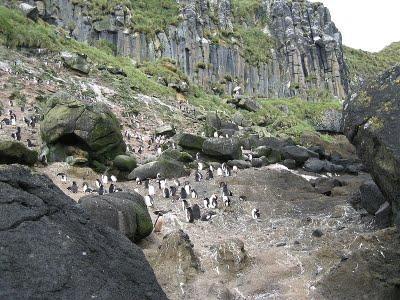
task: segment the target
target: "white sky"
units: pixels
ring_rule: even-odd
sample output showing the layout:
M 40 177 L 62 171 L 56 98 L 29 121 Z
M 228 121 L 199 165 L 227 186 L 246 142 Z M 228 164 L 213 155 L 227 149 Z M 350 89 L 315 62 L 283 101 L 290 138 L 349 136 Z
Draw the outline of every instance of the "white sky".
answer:
M 393 42 L 400 41 L 400 0 L 310 0 L 313 2 L 322 2 L 331 12 L 332 19 L 341 32 L 343 37 L 343 43 L 348 46 L 369 51 L 378 51 L 382 49 Z

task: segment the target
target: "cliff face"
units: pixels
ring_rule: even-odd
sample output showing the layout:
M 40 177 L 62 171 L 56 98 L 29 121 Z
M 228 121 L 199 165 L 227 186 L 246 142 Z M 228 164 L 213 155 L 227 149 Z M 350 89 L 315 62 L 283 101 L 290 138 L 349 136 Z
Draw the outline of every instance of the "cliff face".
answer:
M 176 61 L 191 81 L 210 89 L 219 89 L 231 94 L 235 86 L 240 86 L 245 94 L 267 97 L 285 97 L 297 95 L 309 96 L 309 91 L 325 90 L 342 99 L 347 95 L 348 85 L 342 49 L 341 36 L 331 19 L 329 11 L 322 4 L 303 1 L 271 0 L 260 1 L 254 20 L 263 18 L 267 20 L 262 28 L 263 38 L 271 40 L 271 48 L 256 49 L 263 52 L 269 57 L 268 61 L 249 62 L 243 49 L 243 43 L 232 34 L 237 24 L 233 11 L 232 0 L 178 0 L 180 11 L 180 22 L 154 34 L 135 32 L 134 22 L 135 16 L 128 8 L 122 5 L 117 5 L 99 19 L 91 16 L 87 2 L 64 0 L 47 0 L 29 2 L 38 6 L 43 19 L 49 22 L 68 29 L 73 37 L 80 41 L 92 41 L 100 39 L 106 39 L 115 45 L 117 54 L 131 57 L 138 62 L 163 58 L 170 58 Z M 253 24 L 241 22 L 240 26 L 250 28 Z

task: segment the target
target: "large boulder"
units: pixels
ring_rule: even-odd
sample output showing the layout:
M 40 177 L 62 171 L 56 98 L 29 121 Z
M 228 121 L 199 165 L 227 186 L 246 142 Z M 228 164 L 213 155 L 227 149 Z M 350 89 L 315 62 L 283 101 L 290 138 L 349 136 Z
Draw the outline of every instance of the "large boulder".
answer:
M 315 126 L 316 131 L 335 133 L 341 133 L 343 132 L 342 127 L 342 112 L 338 110 L 334 109 L 329 109 L 324 112 L 323 113 L 320 119 Z
M 206 139 L 200 136 L 187 133 L 180 133 L 176 138 L 177 144 L 182 147 L 184 148 L 198 150 L 202 151 L 202 146 L 205 140 Z
M 39 17 L 39 12 L 38 8 L 27 3 L 21 3 L 18 5 L 18 9 L 28 18 L 34 21 L 37 21 Z
M 386 200 L 379 188 L 372 180 L 370 180 L 365 182 L 360 186 L 361 206 L 371 214 L 375 214 L 378 211 L 382 204 L 383 204 L 387 201 Z
M 110 194 L 104 195 L 85 196 L 80 199 L 79 203 L 84 210 L 90 215 L 92 219 L 99 223 L 110 227 L 124 234 L 132 241 L 136 242 L 151 234 L 153 227 L 152 221 L 147 209 L 146 205 L 142 196 L 136 193 L 114 193 Z
M 241 156 L 241 150 L 239 140 L 235 138 L 208 138 L 203 144 L 202 151 L 207 155 L 215 157 L 222 160 L 230 160 L 239 159 Z
M 33 173 L 27 168 L 17 165 L 1 165 L 0 170 L 0 251 L 1 270 L 0 275 L 0 299 L 88 299 L 92 298 L 105 299 L 168 299 L 157 282 L 152 270 L 140 248 L 130 242 L 125 236 L 110 228 L 98 224 L 93 220 L 56 186 L 46 177 Z
M 227 272 L 235 273 L 240 271 L 245 268 L 248 262 L 248 258 L 247 253 L 244 248 L 244 243 L 240 239 L 234 238 L 219 243 L 211 247 L 212 256 L 214 259 L 216 264 L 223 270 Z
M 127 155 L 119 155 L 115 157 L 113 163 L 113 167 L 120 171 L 125 172 L 130 172 L 134 170 L 137 166 L 137 162 L 135 157 Z
M 318 154 L 307 149 L 299 146 L 294 146 L 289 145 L 291 146 L 286 146 L 282 148 L 283 155 L 285 159 L 291 159 L 295 160 L 297 165 L 301 165 L 305 163 L 310 157 L 319 158 Z
M 36 151 L 28 149 L 25 145 L 20 142 L 8 140 L 6 141 L 0 141 L 0 164 L 10 164 L 17 163 L 30 166 L 34 165 L 38 158 L 38 154 Z
M 371 174 L 374 180 L 382 192 L 392 204 L 395 223 L 400 226 L 400 140 L 399 136 L 400 128 L 400 124 L 399 120 L 400 114 L 400 65 L 397 65 L 379 76 L 378 80 L 371 80 L 366 82 L 357 93 L 351 96 L 344 104 L 344 131 L 351 143 L 355 145 L 359 156 Z
M 42 140 L 48 145 L 50 149 L 59 149 L 60 155 L 55 156 L 51 155 L 48 157 L 55 157 L 59 160 L 63 160 L 63 150 L 70 147 L 78 148 L 88 153 L 90 161 L 96 160 L 103 163 L 112 160 L 117 156 L 125 153 L 126 147 L 121 134 L 119 122 L 115 116 L 108 108 L 103 105 L 99 104 L 90 105 L 76 100 L 70 99 L 66 96 L 59 94 L 54 97 L 49 99 L 45 108 L 43 121 L 41 123 L 41 132 Z
M 166 136 L 170 137 L 174 135 L 175 135 L 176 131 L 174 126 L 170 125 L 164 125 L 162 126 L 157 128 L 155 132 L 157 134 L 155 135 Z
M 150 162 L 140 166 L 133 171 L 129 174 L 128 178 L 132 180 L 139 178 L 143 180 L 147 178 L 156 178 L 157 174 L 160 173 L 162 177 L 167 178 L 177 178 L 187 176 L 191 173 L 187 170 L 186 170 L 183 164 L 177 161 L 165 159 L 161 159 L 157 161 Z
M 233 133 L 239 130 L 239 126 L 235 124 L 221 119 L 216 112 L 208 112 L 206 116 L 205 128 L 205 132 L 207 136 L 213 136 L 215 132 L 217 132 L 225 136 L 225 134 L 233 135 Z
M 89 74 L 90 72 L 90 65 L 85 54 L 75 53 L 66 52 L 62 52 L 61 54 L 61 58 L 65 66 L 71 69 L 79 72 L 85 74 Z

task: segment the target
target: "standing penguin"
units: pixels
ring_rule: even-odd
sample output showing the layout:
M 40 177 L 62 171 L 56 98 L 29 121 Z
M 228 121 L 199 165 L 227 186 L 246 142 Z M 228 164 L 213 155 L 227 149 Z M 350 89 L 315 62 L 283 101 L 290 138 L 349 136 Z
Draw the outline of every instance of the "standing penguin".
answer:
M 106 175 L 102 175 L 101 178 L 103 185 L 107 185 L 108 183 L 108 176 Z
M 157 233 L 161 232 L 164 222 L 164 218 L 163 213 L 159 212 L 158 211 L 157 218 L 156 218 L 153 228 L 155 229 L 153 230 L 156 234 Z
M 194 222 L 194 218 L 192 208 L 190 207 L 186 207 L 185 214 L 186 212 L 186 221 L 190 223 L 193 223 Z
M 76 194 L 78 191 L 78 186 L 76 182 L 74 180 L 72 184 L 70 187 L 66 188 L 71 192 Z
M 88 183 L 86 182 L 85 181 L 82 185 L 82 189 L 84 193 L 92 193 L 93 191 L 93 189 L 89 187 Z
M 187 199 L 181 199 L 182 205 L 182 209 L 184 212 L 186 208 L 190 206 L 189 205 Z
M 259 219 L 260 217 L 260 213 L 259 209 L 255 208 L 252 210 L 252 218 L 255 219 Z
M 152 196 L 150 195 L 146 195 L 144 199 L 145 199 L 145 204 L 146 202 L 147 207 L 153 207 L 154 203 L 154 200 Z
M 195 189 L 192 189 L 191 192 L 191 198 L 193 199 L 197 199 L 198 198 L 198 194 Z
M 210 202 L 209 198 L 204 198 L 203 203 L 203 204 L 205 208 L 209 208 L 210 206 Z
M 177 192 L 177 188 L 174 186 L 170 186 L 169 190 L 170 192 L 170 196 L 173 197 L 175 196 Z
M 198 182 L 199 182 L 203 179 L 203 175 L 198 171 L 196 171 L 195 174 L 195 181 Z
M 230 207 L 231 201 L 229 197 L 224 195 L 222 198 L 223 200 L 224 206 L 228 207 L 229 205 Z
M 105 190 L 103 185 L 102 184 L 99 186 L 98 193 L 100 195 L 104 195 L 105 194 Z
M 198 204 L 194 204 L 192 207 L 193 216 L 195 220 L 199 220 L 201 217 L 201 212 L 200 208 Z
M 210 203 L 209 207 L 214 209 L 218 207 L 218 201 L 217 203 L 218 196 L 215 194 L 213 194 L 210 198 Z
M 212 170 L 208 169 L 206 173 L 206 180 L 210 180 L 214 178 L 214 176 Z
M 167 199 L 170 197 L 170 191 L 166 186 L 163 190 L 163 197 Z
M 155 189 L 153 185 L 149 185 L 148 189 L 148 193 L 150 196 L 154 196 L 155 194 Z
M 187 193 L 185 188 L 183 187 L 182 187 L 180 192 L 180 196 L 182 199 L 186 199 L 188 197 L 188 193 Z
M 217 170 L 217 176 L 223 176 L 223 172 L 222 168 L 219 167 Z
M 184 186 L 187 195 L 189 195 L 191 192 L 191 187 L 189 183 L 190 182 L 185 182 L 185 188 Z

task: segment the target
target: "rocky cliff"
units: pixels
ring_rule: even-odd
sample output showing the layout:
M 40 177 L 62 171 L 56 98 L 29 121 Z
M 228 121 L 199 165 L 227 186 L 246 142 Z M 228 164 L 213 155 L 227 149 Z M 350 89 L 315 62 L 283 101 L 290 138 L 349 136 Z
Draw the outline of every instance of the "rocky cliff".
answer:
M 252 0 L 247 3 L 234 0 L 182 0 L 175 2 L 179 15 L 173 23 L 151 33 L 143 31 L 140 26 L 135 8 L 138 1 L 107 1 L 107 7 L 101 7 L 95 12 L 99 1 L 57 0 L 36 1 L 30 0 L 30 4 L 37 5 L 41 17 L 48 22 L 61 26 L 70 31 L 71 35 L 78 40 L 91 42 L 103 39 L 112 43 L 117 54 L 130 57 L 137 62 L 167 58 L 175 60 L 190 80 L 216 92 L 232 93 L 236 86 L 240 86 L 243 93 L 267 97 L 309 96 L 323 90 L 341 98 L 346 96 L 348 88 L 346 68 L 343 57 L 341 35 L 332 20 L 328 9 L 320 3 L 311 3 L 301 0 L 292 1 L 284 0 Z M 245 19 L 240 13 L 240 8 L 247 13 Z M 154 4 L 143 4 L 143 10 Z M 261 54 L 253 57 L 253 53 Z

